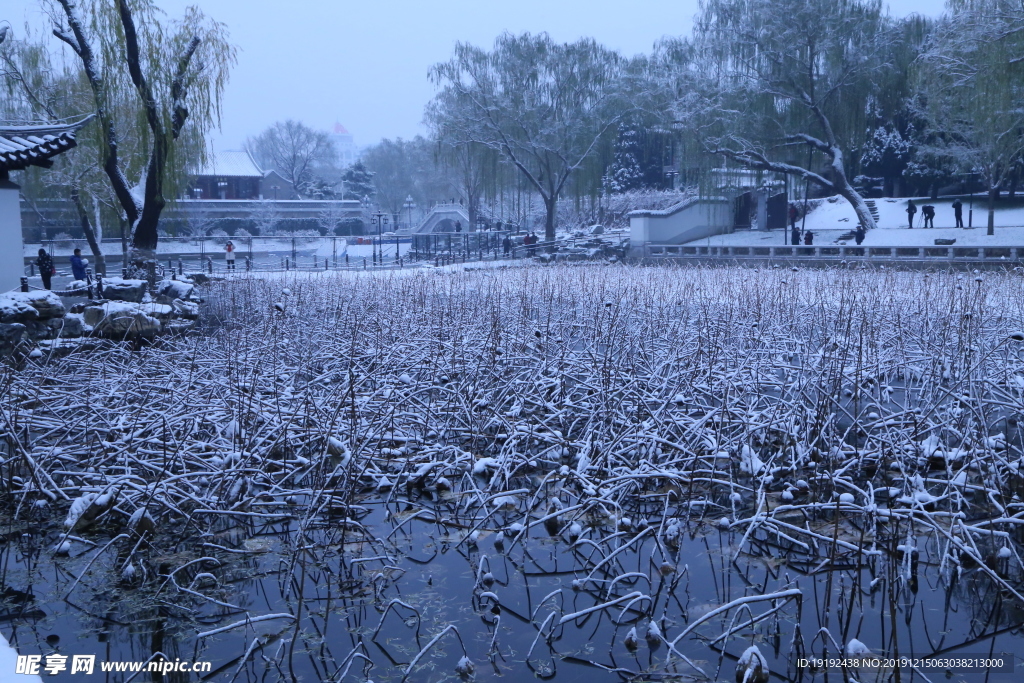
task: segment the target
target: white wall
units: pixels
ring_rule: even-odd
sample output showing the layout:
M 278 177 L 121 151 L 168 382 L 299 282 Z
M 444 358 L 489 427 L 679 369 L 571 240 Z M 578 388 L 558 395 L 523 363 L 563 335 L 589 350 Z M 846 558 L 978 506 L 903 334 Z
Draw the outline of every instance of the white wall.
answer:
M 648 244 L 679 244 L 729 232 L 734 222 L 733 201 L 716 198 L 703 199 L 692 199 L 663 211 L 642 211 L 630 216 L 631 246 L 635 248 Z
M 21 221 L 19 199 L 19 187 L 12 182 L 0 180 L 0 292 L 6 292 L 20 287 L 20 278 L 25 275 Z

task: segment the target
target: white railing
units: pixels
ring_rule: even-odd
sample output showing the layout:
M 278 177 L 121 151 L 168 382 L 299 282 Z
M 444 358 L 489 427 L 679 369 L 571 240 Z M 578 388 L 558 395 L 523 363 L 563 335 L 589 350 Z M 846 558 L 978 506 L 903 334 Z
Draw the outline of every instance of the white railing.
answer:
M 654 258 L 673 258 L 788 259 L 843 260 L 854 259 L 888 261 L 895 260 L 1017 262 L 1024 256 L 1024 246 L 1015 247 L 1005 246 L 988 247 L 960 246 L 893 247 L 824 245 L 820 246 L 738 246 L 716 245 L 708 246 L 668 244 L 648 244 L 643 246 L 643 256 Z

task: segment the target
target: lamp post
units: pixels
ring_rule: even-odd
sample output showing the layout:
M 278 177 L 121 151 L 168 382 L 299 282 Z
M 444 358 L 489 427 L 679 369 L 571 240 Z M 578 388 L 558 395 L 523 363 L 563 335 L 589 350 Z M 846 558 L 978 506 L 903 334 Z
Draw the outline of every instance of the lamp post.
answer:
M 413 198 L 410 193 L 406 198 L 403 206 L 407 211 L 407 220 L 408 230 L 410 234 L 410 239 L 413 239 L 411 235 L 413 231 L 412 226 L 411 212 L 416 206 Z M 396 258 L 398 254 L 398 242 L 396 236 Z
M 416 206 L 411 194 L 407 196 L 403 205 L 403 208 L 407 210 L 407 222 L 411 233 L 412 228 L 411 221 L 411 212 Z
M 968 217 L 968 228 L 973 228 L 973 208 L 974 186 L 972 180 L 974 173 L 970 173 L 968 176 L 968 182 L 970 186 L 969 214 Z
M 382 238 L 383 226 L 389 224 L 389 219 L 387 214 L 379 210 L 371 216 L 372 223 L 376 225 L 378 229 L 378 240 L 374 241 L 372 256 L 375 265 L 378 261 L 378 245 Z M 381 251 L 380 256 L 380 262 L 383 263 L 383 256 Z

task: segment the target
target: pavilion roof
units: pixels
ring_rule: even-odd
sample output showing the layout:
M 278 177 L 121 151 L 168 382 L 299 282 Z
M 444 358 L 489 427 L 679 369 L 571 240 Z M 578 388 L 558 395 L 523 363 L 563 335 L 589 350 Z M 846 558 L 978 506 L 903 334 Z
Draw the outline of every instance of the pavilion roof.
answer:
M 89 116 L 74 122 L 32 125 L 0 126 L 0 171 L 22 170 L 32 165 L 46 167 L 52 166 L 52 158 L 76 146 L 76 134 L 93 116 Z

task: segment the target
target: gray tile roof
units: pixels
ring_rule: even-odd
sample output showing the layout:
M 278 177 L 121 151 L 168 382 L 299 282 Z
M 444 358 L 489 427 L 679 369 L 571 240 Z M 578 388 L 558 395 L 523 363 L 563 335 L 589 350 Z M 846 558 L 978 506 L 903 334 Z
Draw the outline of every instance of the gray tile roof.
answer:
M 93 117 L 90 116 L 72 123 L 8 126 L 0 126 L 0 171 L 20 170 L 34 165 L 48 167 L 52 164 L 51 158 L 77 145 L 76 132 Z

